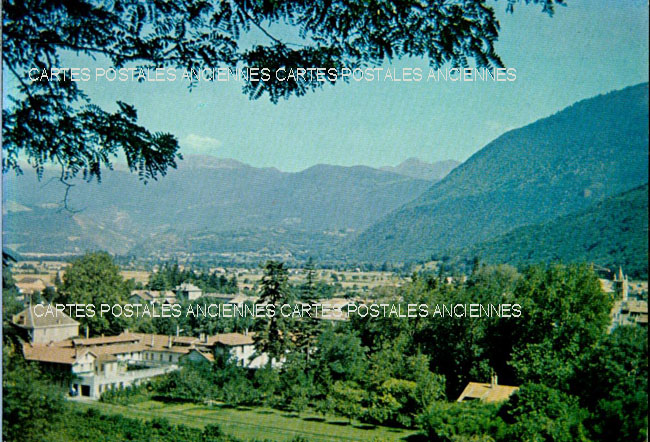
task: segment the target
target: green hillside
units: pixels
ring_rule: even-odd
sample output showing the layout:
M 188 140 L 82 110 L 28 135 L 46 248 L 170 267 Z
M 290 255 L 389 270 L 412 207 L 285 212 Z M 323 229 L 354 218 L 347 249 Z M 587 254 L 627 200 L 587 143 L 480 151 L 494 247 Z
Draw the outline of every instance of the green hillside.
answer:
M 443 250 L 462 248 L 488 240 L 521 226 L 546 222 L 557 217 L 582 210 L 604 198 L 636 187 L 648 182 L 648 84 L 646 83 L 579 102 L 551 116 L 505 134 L 490 143 L 416 199 L 388 215 L 365 231 L 350 244 L 349 251 L 361 259 L 379 261 L 404 261 L 427 258 Z
M 581 212 L 564 216 L 543 224 L 518 228 L 494 240 L 482 243 L 452 255 L 468 257 L 478 256 L 482 261 L 490 263 L 508 263 L 517 265 L 558 260 L 565 262 L 589 261 L 608 268 L 616 268 L 620 265 L 633 277 L 647 278 L 648 268 L 648 184 L 609 198 Z

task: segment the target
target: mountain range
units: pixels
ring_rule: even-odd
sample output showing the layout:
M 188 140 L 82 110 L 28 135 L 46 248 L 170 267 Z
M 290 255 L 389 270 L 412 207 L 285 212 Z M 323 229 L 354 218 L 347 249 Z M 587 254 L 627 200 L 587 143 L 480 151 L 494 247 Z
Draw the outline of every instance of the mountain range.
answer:
M 308 250 L 318 237 L 329 244 L 369 226 L 386 214 L 425 191 L 432 184 L 430 180 L 412 178 L 408 165 L 400 165 L 398 173 L 361 166 L 350 167 L 317 165 L 296 173 L 287 173 L 274 168 L 256 168 L 234 160 L 203 156 L 188 156 L 165 177 L 144 185 L 123 167 L 105 173 L 101 184 L 77 181 L 71 191 L 68 204 L 75 213 L 60 210 L 65 187 L 56 179 L 56 172 L 48 169 L 40 182 L 27 166 L 23 176 L 5 175 L 5 226 L 3 233 L 5 244 L 16 252 L 78 253 L 84 250 L 102 248 L 118 254 L 147 254 L 162 250 L 170 254 L 208 250 L 250 252 L 263 248 L 294 252 Z M 434 168 L 439 177 L 454 162 L 446 162 L 443 168 Z M 418 162 L 418 171 L 427 163 Z
M 465 247 L 485 241 L 524 225 L 542 223 L 557 217 L 580 211 L 605 198 L 647 183 L 648 179 L 648 84 L 644 83 L 581 101 L 548 117 L 521 128 L 507 132 L 484 147 L 417 198 L 389 214 L 350 242 L 349 251 L 360 260 L 377 261 L 401 261 L 427 258 L 440 251 Z

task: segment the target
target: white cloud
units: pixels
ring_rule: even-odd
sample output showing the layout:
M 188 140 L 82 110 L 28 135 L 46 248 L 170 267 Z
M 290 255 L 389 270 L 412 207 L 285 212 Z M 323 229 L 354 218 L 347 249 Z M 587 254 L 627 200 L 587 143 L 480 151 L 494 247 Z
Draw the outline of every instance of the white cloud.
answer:
M 193 153 L 202 154 L 213 154 L 217 152 L 213 152 L 222 145 L 221 141 L 211 137 L 194 134 L 190 134 L 180 140 L 180 145 L 188 149 Z

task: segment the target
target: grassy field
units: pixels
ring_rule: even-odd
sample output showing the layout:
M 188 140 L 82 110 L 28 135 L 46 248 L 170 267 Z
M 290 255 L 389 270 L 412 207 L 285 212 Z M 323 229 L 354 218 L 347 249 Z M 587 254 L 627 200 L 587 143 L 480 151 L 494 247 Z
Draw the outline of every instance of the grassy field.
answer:
M 405 440 L 416 433 L 412 431 L 355 423 L 350 424 L 347 419 L 336 417 L 327 417 L 306 413 L 298 415 L 273 409 L 257 407 L 241 407 L 233 408 L 220 405 L 210 406 L 189 403 L 169 404 L 151 400 L 132 405 L 124 406 L 92 401 L 74 401 L 75 405 L 82 408 L 94 408 L 101 412 L 109 414 L 122 414 L 129 417 L 148 419 L 163 417 L 173 424 L 180 424 L 201 428 L 209 424 L 218 424 L 224 432 L 243 439 L 272 440 L 284 441 L 299 436 L 316 441 L 354 440 L 373 440 L 378 441 Z

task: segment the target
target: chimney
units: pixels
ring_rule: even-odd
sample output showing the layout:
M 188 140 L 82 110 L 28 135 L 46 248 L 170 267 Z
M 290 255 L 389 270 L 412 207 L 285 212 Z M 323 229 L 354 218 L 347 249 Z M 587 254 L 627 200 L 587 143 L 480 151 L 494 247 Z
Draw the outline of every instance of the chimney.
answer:
M 151 343 L 150 345 L 153 349 L 154 345 L 154 334 L 152 334 L 151 337 Z
M 176 337 L 179 337 L 180 333 L 180 328 L 178 324 L 176 326 Z
M 248 336 L 248 329 L 247 326 L 244 330 L 244 336 Z
M 172 347 L 172 337 L 170 334 L 168 337 L 168 342 L 167 346 L 170 350 Z
M 89 328 L 86 324 L 85 329 L 85 338 L 88 339 L 89 337 Z
M 491 377 L 491 387 L 493 388 L 497 386 L 498 384 L 498 375 L 497 377 L 496 373 L 493 373 Z

